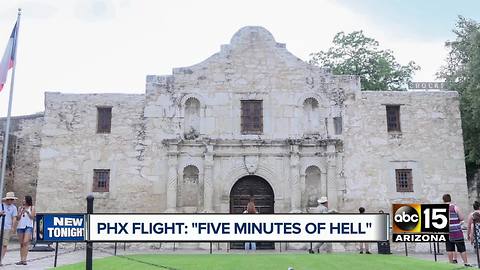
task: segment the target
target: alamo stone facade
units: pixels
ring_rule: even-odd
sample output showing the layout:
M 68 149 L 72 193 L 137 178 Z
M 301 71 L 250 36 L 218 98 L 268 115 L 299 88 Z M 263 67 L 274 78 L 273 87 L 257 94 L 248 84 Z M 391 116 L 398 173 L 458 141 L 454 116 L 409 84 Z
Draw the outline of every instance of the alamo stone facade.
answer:
M 223 45 L 218 53 L 193 66 L 173 69 L 173 75 L 147 77 L 145 94 L 64 94 L 57 92 L 46 92 L 44 113 L 15 120 L 16 157 L 11 169 L 9 188 L 19 192 L 25 186 L 36 196 L 37 210 L 44 212 L 85 212 L 85 196 L 93 192 L 95 199 L 95 210 L 99 212 L 210 212 L 224 213 L 242 211 L 252 195 L 262 213 L 304 212 L 316 205 L 317 197 L 328 196 L 330 208 L 343 212 L 356 211 L 360 205 L 372 212 L 389 211 L 392 203 L 405 202 L 439 203 L 443 194 L 448 192 L 464 211 L 469 210 L 458 94 L 452 91 L 360 91 L 359 77 L 333 75 L 327 70 L 309 64 L 294 56 L 265 29 L 260 27 L 244 27 L 235 34 L 228 45 Z

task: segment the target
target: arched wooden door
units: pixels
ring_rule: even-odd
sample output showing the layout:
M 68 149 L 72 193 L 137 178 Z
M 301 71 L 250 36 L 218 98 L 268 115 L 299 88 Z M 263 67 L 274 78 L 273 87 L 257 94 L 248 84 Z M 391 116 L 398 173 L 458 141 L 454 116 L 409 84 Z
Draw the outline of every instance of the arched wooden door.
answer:
M 258 176 L 250 175 L 241 178 L 235 183 L 230 192 L 230 213 L 241 214 L 246 210 L 246 206 L 252 197 L 254 199 L 257 211 L 262 214 L 274 214 L 274 193 L 272 188 L 266 180 Z M 257 242 L 257 249 L 274 249 L 274 242 Z M 244 242 L 231 242 L 231 249 L 244 249 Z

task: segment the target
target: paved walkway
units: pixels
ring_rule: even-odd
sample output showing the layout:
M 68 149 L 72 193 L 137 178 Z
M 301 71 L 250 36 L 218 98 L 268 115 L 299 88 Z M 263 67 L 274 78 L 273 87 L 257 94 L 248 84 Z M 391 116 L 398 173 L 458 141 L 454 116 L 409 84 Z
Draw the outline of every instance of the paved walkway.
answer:
M 19 251 L 19 244 L 10 242 L 9 248 L 5 257 L 3 261 L 3 265 L 0 269 L 36 269 L 46 269 L 53 268 L 54 262 L 55 252 L 30 252 L 28 256 L 27 265 L 25 266 L 19 266 L 14 264 L 19 261 L 20 256 Z M 57 266 L 71 264 L 81 262 L 85 260 L 85 249 L 76 249 L 76 250 L 72 247 L 68 247 L 66 248 L 59 248 L 57 262 Z M 111 255 L 107 253 L 94 251 L 94 258 L 100 258 L 109 256 Z
M 16 269 L 24 269 L 29 270 L 48 269 L 53 268 L 55 252 L 29 252 L 28 266 L 18 266 L 14 264 L 19 260 L 19 247 L 18 243 L 12 242 L 3 263 L 3 267 L 0 267 L 1 270 Z M 73 245 L 70 244 L 59 248 L 58 255 L 57 266 L 83 262 L 85 259 L 85 244 L 78 244 L 76 250 Z M 150 248 L 127 248 L 125 252 L 123 249 L 123 244 L 118 244 L 117 255 L 138 254 L 208 254 L 208 250 L 176 251 L 168 250 L 168 251 Z M 113 245 L 104 245 L 95 244 L 98 246 L 93 250 L 94 258 L 100 258 L 112 256 L 114 251 Z M 409 253 L 409 256 L 427 260 L 434 261 L 434 255 L 429 253 Z M 469 250 L 468 255 L 469 262 L 476 264 L 477 259 L 474 253 Z M 441 262 L 448 262 L 447 254 L 437 255 L 437 260 Z M 278 251 L 258 251 L 258 253 L 275 253 L 280 254 Z M 405 253 L 400 252 L 394 254 L 398 256 L 405 256 Z M 301 251 L 286 251 L 289 253 L 298 253 Z M 233 253 L 244 253 L 241 251 L 234 251 Z M 459 260 L 459 266 L 463 265 L 462 264 L 461 260 Z M 225 253 L 224 251 L 218 252 L 213 253 Z

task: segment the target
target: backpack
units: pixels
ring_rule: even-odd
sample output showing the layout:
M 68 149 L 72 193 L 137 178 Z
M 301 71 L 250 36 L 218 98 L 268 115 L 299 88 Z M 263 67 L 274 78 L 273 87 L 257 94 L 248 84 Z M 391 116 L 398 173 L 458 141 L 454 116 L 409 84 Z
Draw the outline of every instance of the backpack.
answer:
M 480 213 L 478 212 L 474 212 L 472 215 L 473 222 L 476 223 L 480 223 Z

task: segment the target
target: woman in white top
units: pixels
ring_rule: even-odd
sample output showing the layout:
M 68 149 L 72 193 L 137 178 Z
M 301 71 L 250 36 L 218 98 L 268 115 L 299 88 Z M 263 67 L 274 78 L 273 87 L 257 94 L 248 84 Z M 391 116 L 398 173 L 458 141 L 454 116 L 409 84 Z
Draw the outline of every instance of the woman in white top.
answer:
M 35 216 L 35 210 L 33 204 L 32 197 L 28 195 L 24 199 L 22 207 L 19 209 L 17 218 L 18 222 L 17 231 L 18 238 L 20 245 L 20 261 L 15 264 L 20 265 L 27 265 L 27 262 L 26 262 L 28 254 L 30 242 L 32 238 L 33 232 L 33 223 Z

